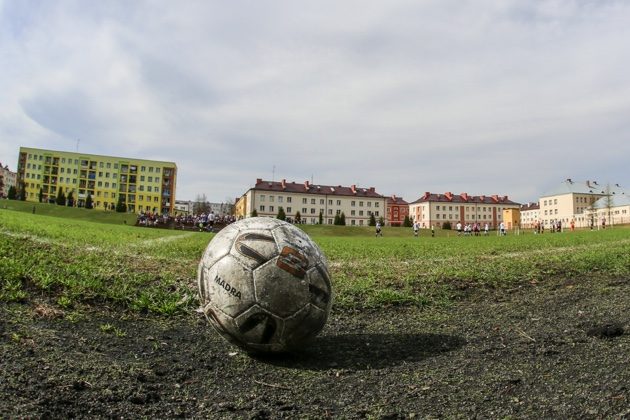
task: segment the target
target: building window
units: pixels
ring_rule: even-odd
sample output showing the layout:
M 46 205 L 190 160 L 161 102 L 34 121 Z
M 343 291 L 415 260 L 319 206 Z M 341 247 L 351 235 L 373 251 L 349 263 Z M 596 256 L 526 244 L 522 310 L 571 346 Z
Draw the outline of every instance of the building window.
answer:
M 274 206 L 269 206 L 269 211 L 272 212 L 274 211 Z
M 271 196 L 270 194 L 269 200 L 270 202 L 274 202 L 274 196 Z
M 359 207 L 363 207 L 364 203 L 363 201 L 359 201 Z
M 278 196 L 278 201 L 279 203 L 283 203 L 283 198 L 282 196 Z
M 356 204 L 356 202 L 355 201 L 351 201 L 351 205 L 353 208 Z
M 291 207 L 287 207 L 287 212 L 289 215 L 292 211 L 292 208 Z
M 303 198 L 302 200 L 302 204 L 306 204 L 307 202 L 307 198 Z
M 260 211 L 265 211 L 265 207 L 264 205 L 260 205 L 259 208 Z
M 307 208 L 302 208 L 302 214 L 306 214 L 307 212 Z
M 288 203 L 292 203 L 292 197 L 287 197 L 287 198 L 286 202 Z
M 337 205 L 341 205 L 341 200 L 337 200 Z
M 260 195 L 260 201 L 263 202 L 265 201 L 265 195 Z
M 316 199 L 314 198 L 311 199 L 311 204 L 316 204 Z

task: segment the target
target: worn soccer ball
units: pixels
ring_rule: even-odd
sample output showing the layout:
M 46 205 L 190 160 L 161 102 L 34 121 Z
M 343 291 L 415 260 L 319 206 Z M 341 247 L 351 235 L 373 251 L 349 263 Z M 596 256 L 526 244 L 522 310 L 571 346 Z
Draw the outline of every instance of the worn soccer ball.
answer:
M 332 293 L 330 277 L 326 258 L 318 246 L 300 229 L 286 222 L 274 218 L 252 217 L 229 225 L 223 229 L 211 240 L 204 253 L 198 268 L 198 284 L 201 306 L 210 324 L 227 340 L 250 352 L 281 352 L 293 350 L 303 346 L 320 332 L 324 326 L 332 305 Z

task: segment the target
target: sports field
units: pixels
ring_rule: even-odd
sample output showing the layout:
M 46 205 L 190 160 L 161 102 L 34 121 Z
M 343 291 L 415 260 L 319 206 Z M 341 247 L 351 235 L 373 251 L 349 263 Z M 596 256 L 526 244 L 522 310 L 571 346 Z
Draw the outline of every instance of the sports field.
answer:
M 0 202 L 0 357 L 4 360 L 0 376 L 0 417 L 116 417 L 291 418 L 536 417 L 619 417 L 630 415 L 629 367 L 622 362 L 630 349 L 628 308 L 630 304 L 630 229 L 622 226 L 607 230 L 499 236 L 459 237 L 454 232 L 438 230 L 435 237 L 424 229 L 417 239 L 410 228 L 384 228 L 384 237 L 375 238 L 371 227 L 303 226 L 328 257 L 335 297 L 330 321 L 312 348 L 300 355 L 261 361 L 240 353 L 215 334 L 197 312 L 196 265 L 213 234 L 130 226 L 134 222 L 112 212 L 94 223 L 91 211 L 44 205 L 6 208 Z
M 304 230 L 318 243 L 329 259 L 335 294 L 335 305 L 357 309 L 390 305 L 447 305 L 457 298 L 462 289 L 483 287 L 508 288 L 518 284 L 543 281 L 548 277 L 592 275 L 612 277 L 630 275 L 630 229 L 623 227 L 599 231 L 583 231 L 536 235 L 529 232 L 519 235 L 498 236 L 494 233 L 486 237 L 458 237 L 453 231 L 438 231 L 436 238 L 426 229 L 415 239 L 410 228 L 384 228 L 384 237 L 374 238 L 372 228 L 325 226 L 303 226 Z M 128 224 L 96 223 L 75 216 L 74 212 L 95 214 L 89 210 L 71 209 L 71 218 L 0 210 L 1 242 L 0 276 L 3 280 L 0 296 L 3 301 L 22 301 L 43 293 L 62 307 L 71 308 L 97 304 L 110 304 L 125 309 L 171 314 L 194 309 L 197 305 L 195 277 L 199 259 L 213 234 L 135 227 Z

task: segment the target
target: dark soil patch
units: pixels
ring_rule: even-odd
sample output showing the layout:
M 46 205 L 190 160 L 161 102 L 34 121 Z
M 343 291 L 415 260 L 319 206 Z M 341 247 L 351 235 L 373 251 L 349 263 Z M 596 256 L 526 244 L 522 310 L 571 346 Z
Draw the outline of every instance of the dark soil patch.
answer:
M 89 312 L 84 319 L 71 321 L 70 317 L 46 316 L 46 310 L 34 304 L 0 305 L 0 418 L 142 417 L 157 418 L 403 418 L 624 418 L 630 416 L 630 309 L 630 282 L 626 280 L 574 279 L 570 281 L 559 280 L 502 291 L 494 290 L 473 293 L 450 309 L 385 308 L 377 311 L 334 311 L 324 331 L 311 346 L 298 353 L 273 357 L 249 356 L 223 341 L 198 314 L 177 318 L 143 317 L 115 314 L 105 309 Z

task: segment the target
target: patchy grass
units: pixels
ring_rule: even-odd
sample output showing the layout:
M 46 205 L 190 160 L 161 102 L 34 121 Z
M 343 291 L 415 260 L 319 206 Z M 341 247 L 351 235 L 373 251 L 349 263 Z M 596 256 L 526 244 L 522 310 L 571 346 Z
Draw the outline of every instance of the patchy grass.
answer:
M 510 236 L 462 237 L 444 235 L 413 237 L 409 228 L 389 228 L 384 238 L 374 238 L 371 228 L 305 226 L 306 230 L 329 258 L 337 306 L 356 309 L 390 306 L 418 306 L 447 305 L 471 288 L 509 288 L 519 284 L 542 282 L 549 278 L 589 276 L 614 278 L 630 276 L 630 229 L 624 228 L 556 234 Z M 23 302 L 44 295 L 61 310 L 72 312 L 86 305 L 111 304 L 128 310 L 169 315 L 191 310 L 197 306 L 196 273 L 198 261 L 213 234 L 134 227 L 122 224 L 107 224 L 0 209 L 0 302 Z

